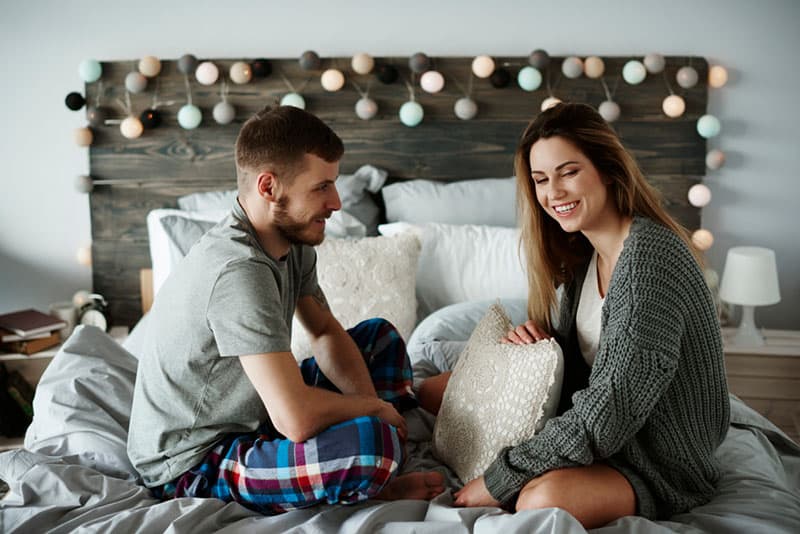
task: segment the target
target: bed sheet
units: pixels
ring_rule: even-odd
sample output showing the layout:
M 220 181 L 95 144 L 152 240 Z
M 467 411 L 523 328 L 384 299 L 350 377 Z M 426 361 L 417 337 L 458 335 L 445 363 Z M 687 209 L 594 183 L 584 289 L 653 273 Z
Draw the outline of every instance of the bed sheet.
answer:
M 204 532 L 379 532 L 391 533 L 494 532 L 586 532 L 574 518 L 557 508 L 511 514 L 493 507 L 466 509 L 452 507 L 452 490 L 459 486 L 455 476 L 432 456 L 430 442 L 434 418 L 419 408 L 409 414 L 410 459 L 404 470 L 437 469 L 444 473 L 451 488 L 431 502 L 409 500 L 390 502 L 371 501 L 351 506 L 322 506 L 271 517 L 261 516 L 237 504 L 211 499 L 178 499 L 164 502 L 156 501 L 131 473 L 124 473 L 127 458 L 109 458 L 121 454 L 121 428 L 126 425 L 127 413 L 118 407 L 127 403 L 136 359 L 94 327 L 78 328 L 49 366 L 42 381 L 41 402 L 60 403 L 62 411 L 53 416 L 70 421 L 66 424 L 48 419 L 46 410 L 38 410 L 33 430 L 26 440 L 26 448 L 0 454 L 0 478 L 8 483 L 10 491 L 0 503 L 0 532 L 166 532 L 198 534 Z M 608 533 L 705 532 L 799 532 L 800 524 L 800 448 L 771 423 L 732 396 L 732 426 L 717 453 L 725 467 L 717 496 L 709 503 L 663 522 L 654 522 L 629 516 L 595 531 Z M 438 372 L 449 360 L 441 350 L 457 353 L 459 340 L 441 338 L 417 345 L 412 356 L 417 362 L 428 362 L 429 371 L 417 372 L 419 379 L 427 372 Z M 108 410 L 115 413 L 67 414 L 70 396 L 81 396 L 80 413 Z

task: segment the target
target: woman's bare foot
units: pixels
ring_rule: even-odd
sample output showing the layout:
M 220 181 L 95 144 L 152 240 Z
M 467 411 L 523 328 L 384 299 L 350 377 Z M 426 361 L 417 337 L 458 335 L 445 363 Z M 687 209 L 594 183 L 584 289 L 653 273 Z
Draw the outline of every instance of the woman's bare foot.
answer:
M 389 482 L 379 494 L 374 499 L 385 500 L 414 499 L 425 500 L 429 500 L 435 497 L 444 491 L 444 478 L 442 474 L 434 471 L 425 471 L 421 472 L 413 472 L 400 475 Z

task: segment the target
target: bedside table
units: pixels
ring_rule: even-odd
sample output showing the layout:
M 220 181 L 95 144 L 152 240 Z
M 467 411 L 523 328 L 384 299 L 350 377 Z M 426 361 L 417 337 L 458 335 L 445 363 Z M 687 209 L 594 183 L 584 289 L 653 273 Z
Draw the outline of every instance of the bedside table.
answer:
M 729 390 L 751 407 L 769 419 L 784 431 L 796 442 L 800 443 L 800 331 L 774 330 L 762 330 L 766 344 L 760 347 L 741 347 L 733 345 L 731 341 L 736 330 L 735 328 L 723 328 L 722 332 Z

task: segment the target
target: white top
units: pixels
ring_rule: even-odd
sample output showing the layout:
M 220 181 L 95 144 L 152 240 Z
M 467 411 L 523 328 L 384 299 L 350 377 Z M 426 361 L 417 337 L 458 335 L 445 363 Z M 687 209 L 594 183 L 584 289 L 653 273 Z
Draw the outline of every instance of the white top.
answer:
M 597 252 L 595 251 L 592 256 L 582 287 L 578 306 L 576 322 L 579 347 L 584 358 L 588 365 L 592 366 L 598 350 L 601 328 L 601 312 L 605 297 L 600 296 L 597 271 Z

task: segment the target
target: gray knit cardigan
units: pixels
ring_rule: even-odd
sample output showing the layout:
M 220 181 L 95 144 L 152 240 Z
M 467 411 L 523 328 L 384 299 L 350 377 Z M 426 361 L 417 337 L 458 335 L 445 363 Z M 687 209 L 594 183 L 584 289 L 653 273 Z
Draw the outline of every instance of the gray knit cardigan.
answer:
M 569 391 L 570 366 L 580 367 L 581 358 L 577 342 L 575 320 L 585 269 L 564 289 L 555 336 L 565 353 L 565 389 L 569 405 L 559 416 L 552 418 L 532 440 L 504 449 L 485 473 L 485 481 L 490 494 L 501 503 L 511 504 L 524 485 L 533 478 L 553 469 L 604 462 L 620 471 L 630 481 L 637 498 L 637 514 L 650 518 L 665 518 L 704 503 L 712 498 L 721 470 L 713 454 L 727 432 L 730 411 L 719 323 L 712 300 L 701 270 L 683 241 L 670 230 L 646 218 L 635 217 L 610 281 L 602 312 L 602 328 L 598 352 L 587 381 L 578 391 Z

